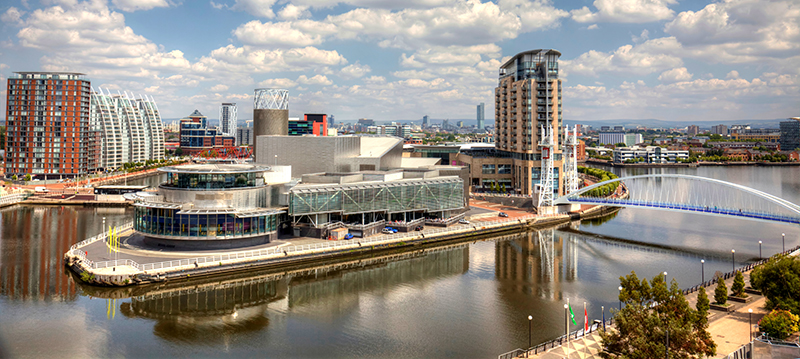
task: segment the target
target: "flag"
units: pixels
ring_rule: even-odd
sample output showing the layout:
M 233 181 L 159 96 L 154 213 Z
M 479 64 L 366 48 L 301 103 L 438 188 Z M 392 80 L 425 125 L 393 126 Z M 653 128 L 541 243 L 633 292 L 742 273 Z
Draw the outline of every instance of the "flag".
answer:
M 570 318 L 573 324 L 573 325 L 577 325 L 577 323 L 575 319 L 574 313 L 571 307 L 571 303 L 569 306 L 569 308 Z
M 584 312 L 585 310 L 584 324 L 584 328 L 585 332 L 589 330 L 588 319 L 588 312 L 585 305 Z

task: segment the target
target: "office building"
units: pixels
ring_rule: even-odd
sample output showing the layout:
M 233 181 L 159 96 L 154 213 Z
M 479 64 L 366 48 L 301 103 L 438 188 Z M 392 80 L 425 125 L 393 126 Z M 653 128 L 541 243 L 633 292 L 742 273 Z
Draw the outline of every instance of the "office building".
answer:
M 615 149 L 613 152 L 613 161 L 616 163 L 637 162 L 648 163 L 676 163 L 682 160 L 687 160 L 689 156 L 689 150 L 670 150 L 657 146 L 647 146 L 645 147 L 633 146 L 631 147 L 627 147 Z
M 254 146 L 254 132 L 252 127 L 238 127 L 236 133 L 236 144 L 240 146 Z
M 484 122 L 485 114 L 485 105 L 484 103 L 480 103 L 477 107 L 477 124 L 478 130 L 483 130 L 485 126 Z
M 800 117 L 794 117 L 780 123 L 780 146 L 782 150 L 787 151 L 792 151 L 800 148 Z
M 602 145 L 610 144 L 613 145 L 620 143 L 625 143 L 625 132 L 620 132 L 611 131 L 609 132 L 599 132 L 599 143 Z
M 498 86 L 495 90 L 495 115 L 496 149 L 499 156 L 512 158 L 512 168 L 513 188 L 518 194 L 532 195 L 541 192 L 549 198 L 563 193 L 561 170 L 563 166 L 559 132 L 562 126 L 561 81 L 558 77 L 558 59 L 561 54 L 555 50 L 533 50 L 517 54 L 500 67 Z
M 428 115 L 424 115 L 422 121 L 422 127 L 425 128 L 429 126 L 429 117 Z
M 323 136 L 327 136 L 328 132 L 327 121 L 327 116 L 323 114 L 305 114 L 303 119 L 293 118 L 289 119 L 288 126 L 288 136 L 302 136 L 306 135 Z
M 237 107 L 235 103 L 222 103 L 220 107 L 219 117 L 220 125 L 220 130 L 223 136 L 234 136 L 237 128 Z
M 334 127 L 335 124 L 334 115 L 330 115 L 328 118 L 328 127 L 330 128 Z
M 189 155 L 196 155 L 206 151 L 235 146 L 235 136 L 225 136 L 216 130 L 208 128 L 207 117 L 203 115 L 196 109 L 192 114 L 187 117 L 180 120 L 180 127 L 179 138 L 180 146 L 184 154 Z
M 780 143 L 781 131 L 778 129 L 748 129 L 750 128 L 736 131 L 731 133 L 731 139 L 738 141 L 759 141 L 771 143 Z
M 712 134 L 718 134 L 723 136 L 727 136 L 728 134 L 728 128 L 725 124 L 722 124 L 718 125 L 712 126 L 711 131 Z
M 21 178 L 28 174 L 37 179 L 47 179 L 70 178 L 89 174 L 97 170 L 100 164 L 100 150 L 99 133 L 93 129 L 90 120 L 90 107 L 91 89 L 90 80 L 80 73 L 36 72 L 16 72 L 7 79 L 7 88 L 5 174 L 5 178 Z
M 138 99 L 130 97 L 127 92 L 114 94 L 109 91 L 104 92 L 99 88 L 91 93 L 91 112 L 90 121 L 94 130 L 99 131 L 100 147 L 100 163 L 99 168 L 109 170 L 120 168 L 126 163 L 136 163 L 164 159 L 164 127 L 155 101 L 151 98 L 145 96 Z

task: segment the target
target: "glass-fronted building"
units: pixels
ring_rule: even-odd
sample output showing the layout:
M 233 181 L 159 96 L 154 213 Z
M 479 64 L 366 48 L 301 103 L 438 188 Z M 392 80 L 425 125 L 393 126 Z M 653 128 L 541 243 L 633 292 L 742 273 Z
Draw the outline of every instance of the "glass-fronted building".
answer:
M 267 243 L 277 238 L 277 231 L 281 215 L 286 212 L 272 206 L 277 202 L 279 184 L 267 184 L 264 175 L 271 171 L 271 167 L 231 164 L 199 164 L 159 168 L 167 175 L 167 180 L 159 186 L 158 193 L 141 192 L 136 194 L 134 230 L 144 236 L 146 244 L 159 247 L 192 248 L 230 248 Z

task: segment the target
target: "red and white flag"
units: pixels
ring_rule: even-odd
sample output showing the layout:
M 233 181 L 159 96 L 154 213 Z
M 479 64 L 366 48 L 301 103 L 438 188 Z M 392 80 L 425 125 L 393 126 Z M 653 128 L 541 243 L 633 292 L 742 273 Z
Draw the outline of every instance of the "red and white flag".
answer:
M 584 320 L 584 326 L 585 332 L 589 330 L 588 319 L 588 311 L 587 311 L 585 303 L 584 304 L 585 317 Z

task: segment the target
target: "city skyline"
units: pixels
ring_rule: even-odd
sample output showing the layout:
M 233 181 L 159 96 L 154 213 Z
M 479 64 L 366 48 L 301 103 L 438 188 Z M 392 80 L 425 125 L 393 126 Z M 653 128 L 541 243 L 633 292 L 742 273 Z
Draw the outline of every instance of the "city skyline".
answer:
M 514 54 L 531 49 L 556 49 L 563 54 L 559 62 L 564 88 L 564 121 L 586 121 L 610 119 L 656 119 L 700 122 L 745 119 L 771 119 L 797 116 L 800 99 L 800 6 L 790 1 L 759 2 L 745 1 L 678 3 L 673 0 L 628 2 L 626 7 L 609 0 L 559 2 L 502 0 L 491 2 L 438 0 L 412 1 L 404 9 L 382 0 L 308 1 L 242 0 L 183 3 L 160 0 L 139 1 L 123 0 L 101 1 L 52 0 L 46 1 L 14 1 L 1 8 L 0 79 L 5 80 L 15 71 L 62 71 L 86 73 L 94 86 L 157 97 L 163 118 L 182 118 L 196 108 L 205 113 L 216 113 L 221 102 L 237 102 L 241 119 L 251 118 L 253 89 L 265 87 L 286 88 L 290 93 L 289 116 L 301 117 L 303 113 L 333 113 L 343 121 L 365 117 L 383 121 L 431 118 L 475 118 L 475 105 L 484 101 L 490 114 L 494 113 L 494 90 L 499 66 Z

